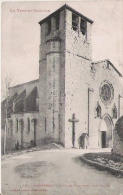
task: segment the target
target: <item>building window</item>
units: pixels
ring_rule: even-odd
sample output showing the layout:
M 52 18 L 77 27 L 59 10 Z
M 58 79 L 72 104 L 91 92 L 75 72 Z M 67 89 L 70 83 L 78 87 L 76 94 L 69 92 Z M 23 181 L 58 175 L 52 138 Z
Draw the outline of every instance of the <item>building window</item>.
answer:
M 115 104 L 114 105 L 112 110 L 113 114 L 113 118 L 117 118 L 117 108 Z
M 72 13 L 72 27 L 74 31 L 77 31 L 78 30 L 79 22 L 79 17 L 76 15 Z
M 109 81 L 104 80 L 106 81 L 102 82 L 99 90 L 101 101 L 106 105 L 110 104 L 114 97 L 114 89 L 111 83 L 109 83 Z
M 18 119 L 16 119 L 16 130 L 18 133 Z
M 30 119 L 28 117 L 28 132 L 30 132 Z
M 80 30 L 84 36 L 85 34 L 86 36 L 87 30 L 87 22 L 81 18 L 80 26 Z
M 97 106 L 96 110 L 97 114 L 98 115 L 96 116 L 101 118 L 101 105 L 100 107 L 99 102 L 97 102 Z
M 60 14 L 58 12 L 58 14 L 54 16 L 55 28 L 55 30 L 59 30 L 59 24 L 60 18 Z
M 47 35 L 49 35 L 51 31 L 51 19 L 47 21 L 47 27 L 48 31 L 47 29 Z
M 39 110 L 39 97 L 37 97 L 36 100 L 36 110 Z

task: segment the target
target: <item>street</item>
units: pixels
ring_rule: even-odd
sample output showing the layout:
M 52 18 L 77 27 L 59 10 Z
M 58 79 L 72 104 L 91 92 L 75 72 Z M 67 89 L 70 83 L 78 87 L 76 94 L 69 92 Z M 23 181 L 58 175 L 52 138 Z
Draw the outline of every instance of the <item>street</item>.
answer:
M 71 149 L 67 150 L 63 149 L 64 150 L 48 150 L 32 152 L 27 153 L 20 155 L 15 156 L 2 160 L 1 164 L 2 168 L 1 172 L 2 176 L 2 195 L 111 195 L 123 195 L 123 178 L 116 177 L 105 171 L 100 171 L 95 169 L 95 168 L 85 164 L 78 158 L 83 153 L 88 151 L 86 150 Z

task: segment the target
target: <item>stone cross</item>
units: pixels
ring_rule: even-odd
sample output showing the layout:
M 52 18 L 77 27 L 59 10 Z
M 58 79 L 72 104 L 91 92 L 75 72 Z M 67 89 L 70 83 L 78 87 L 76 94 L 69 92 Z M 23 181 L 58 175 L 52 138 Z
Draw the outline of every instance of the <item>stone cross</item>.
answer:
M 75 122 L 79 122 L 79 120 L 77 119 L 75 119 L 75 114 L 73 114 L 72 119 L 69 119 L 69 122 L 72 122 L 72 141 L 73 147 L 74 149 L 75 141 Z

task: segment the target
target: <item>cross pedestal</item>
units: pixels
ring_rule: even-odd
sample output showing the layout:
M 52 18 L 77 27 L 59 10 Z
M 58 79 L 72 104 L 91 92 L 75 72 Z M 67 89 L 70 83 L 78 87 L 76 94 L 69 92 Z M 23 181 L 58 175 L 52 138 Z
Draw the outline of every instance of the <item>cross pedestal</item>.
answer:
M 75 114 L 73 114 L 72 119 L 69 119 L 69 122 L 72 122 L 72 141 L 73 149 L 75 146 L 75 123 L 78 122 L 79 122 L 79 120 L 75 118 Z

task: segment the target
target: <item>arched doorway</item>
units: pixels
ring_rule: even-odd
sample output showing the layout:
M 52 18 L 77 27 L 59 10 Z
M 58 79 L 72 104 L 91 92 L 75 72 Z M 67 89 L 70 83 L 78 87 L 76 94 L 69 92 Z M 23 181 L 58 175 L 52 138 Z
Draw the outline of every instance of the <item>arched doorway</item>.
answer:
M 102 148 L 112 148 L 113 144 L 113 122 L 110 116 L 111 115 L 105 114 L 102 118 L 100 122 L 99 131 L 99 146 Z

